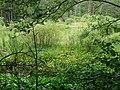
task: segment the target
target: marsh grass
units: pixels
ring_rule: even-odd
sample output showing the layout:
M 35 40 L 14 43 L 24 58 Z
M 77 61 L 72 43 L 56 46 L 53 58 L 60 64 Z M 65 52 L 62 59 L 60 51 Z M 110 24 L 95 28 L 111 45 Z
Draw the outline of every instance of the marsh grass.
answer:
M 94 26 L 100 26 L 105 19 L 107 17 L 99 16 L 89 16 L 85 15 L 77 20 L 76 19 L 75 17 L 71 17 L 69 21 L 63 22 L 59 22 L 47 21 L 44 25 L 38 24 L 35 26 L 36 40 L 37 48 L 36 46 L 37 51 L 38 71 L 39 78 L 41 78 L 45 77 L 45 81 L 48 78 L 58 78 L 56 77 L 64 78 L 65 83 L 64 81 L 63 84 L 59 78 L 55 83 L 54 81 L 48 82 L 47 83 L 43 80 L 44 85 L 48 85 L 53 84 L 58 90 L 59 86 L 56 86 L 56 82 L 58 85 L 58 81 L 60 85 L 66 84 L 70 84 L 72 88 L 74 88 L 78 90 L 85 90 L 83 89 L 89 90 L 91 86 L 92 89 L 104 88 L 107 89 L 106 84 L 106 83 L 110 85 L 110 86 L 114 88 L 114 83 L 111 84 L 111 79 L 119 85 L 119 81 L 117 76 L 119 72 L 119 71 L 114 72 L 116 67 L 115 65 L 113 68 L 109 67 L 106 63 L 110 63 L 107 60 L 112 62 L 116 65 L 117 61 L 115 63 L 111 60 L 115 61 L 119 60 L 120 46 L 120 35 L 119 31 L 111 27 L 111 31 L 108 36 L 104 31 L 106 27 L 104 28 L 94 28 Z M 22 68 L 16 68 L 18 74 L 19 73 L 24 74 L 23 76 L 24 78 L 28 77 L 29 79 L 27 82 L 29 88 L 25 85 L 25 87 L 24 87 L 23 82 L 19 83 L 25 88 L 26 88 L 30 89 L 33 84 L 35 85 L 35 81 L 29 80 L 36 75 L 35 66 L 35 61 L 34 56 L 35 53 L 33 33 L 32 30 L 29 34 L 25 32 L 19 32 L 11 31 L 6 27 L 1 25 L 1 33 L 2 31 L 0 38 L 0 48 L 5 50 L 6 54 L 2 51 L 0 51 L 0 58 L 1 58 L 12 53 L 19 52 L 28 52 L 26 53 L 18 53 L 11 56 L 7 58 L 0 62 L 0 64 L 4 64 L 8 61 L 13 63 L 17 59 L 16 63 L 20 65 L 24 65 L 29 64 L 34 66 L 30 67 L 25 66 Z M 12 86 L 13 81 L 10 78 L 7 82 L 7 84 Z M 107 54 L 107 49 L 110 48 L 108 51 L 111 53 L 116 54 L 116 56 L 112 56 L 112 54 Z M 101 23 L 98 23 L 98 19 L 101 18 Z M 100 60 L 102 59 L 105 63 L 104 63 Z M 104 73 L 107 76 L 103 76 Z M 22 79 L 22 75 L 21 77 L 18 79 Z M 10 79 L 11 80 L 10 85 L 9 83 Z M 109 83 L 105 81 L 110 81 L 110 83 Z M 107 44 L 111 46 L 106 46 Z M 91 78 L 96 78 L 94 79 L 89 79 Z M 95 81 L 97 83 L 94 85 Z M 100 78 L 97 76 L 100 75 Z M 115 79 L 112 77 L 116 77 Z M 116 75 L 113 74 L 116 73 Z M 106 50 L 101 50 L 104 49 Z M 47 86 L 50 87 L 52 86 Z
M 103 32 L 105 28 L 102 28 L 104 27 L 98 29 L 93 27 L 98 25 L 98 26 L 102 25 L 103 22 L 110 19 L 110 20 L 114 19 L 112 17 L 108 17 L 100 16 L 101 15 L 95 16 L 96 15 L 90 16 L 84 15 L 83 17 L 79 18 L 72 16 L 74 17 L 71 17 L 64 22 L 59 22 L 49 21 L 45 22 L 45 24 L 44 25 L 38 24 L 35 26 L 35 30 L 37 38 L 37 44 L 38 48 L 59 47 L 63 46 L 66 47 L 71 47 L 78 48 L 78 50 L 93 51 L 95 50 L 95 46 L 93 46 L 94 40 L 97 39 L 102 40 L 106 38 L 111 38 L 110 40 L 116 39 L 119 38 L 119 33 L 118 31 L 117 33 L 115 28 L 114 30 L 114 25 L 117 26 L 118 26 L 119 22 L 114 24 L 110 29 L 111 29 L 111 31 L 110 35 L 106 36 L 105 37 L 105 32 Z M 1 47 L 3 47 L 7 49 L 23 46 L 21 48 L 27 49 L 26 46 L 32 47 L 34 46 L 33 41 L 33 36 L 31 31 L 29 34 L 23 32 L 19 32 L 15 33 L 14 31 L 10 32 L 6 27 L 1 25 L 1 31 L 2 33 L 0 37 L 1 37 L 0 39 Z M 15 45 L 17 46 L 12 46 L 13 43 L 17 44 Z M 99 21 L 100 17 L 102 19 Z M 14 41 L 13 39 L 14 36 Z M 12 23 L 11 25 L 13 25 Z M 114 33 L 116 32 L 116 34 Z

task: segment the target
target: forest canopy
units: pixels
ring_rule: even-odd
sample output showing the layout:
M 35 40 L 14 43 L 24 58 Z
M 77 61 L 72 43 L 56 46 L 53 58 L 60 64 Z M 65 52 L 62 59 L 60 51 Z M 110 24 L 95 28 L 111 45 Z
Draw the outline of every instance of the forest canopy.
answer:
M 1 17 L 3 17 L 9 21 L 12 20 L 17 20 L 21 18 L 30 18 L 35 20 L 42 19 L 44 22 L 44 19 L 51 18 L 56 20 L 57 19 L 64 17 L 71 16 L 69 15 L 81 16 L 88 13 L 88 14 L 92 15 L 93 14 L 110 15 L 110 16 L 119 17 L 120 7 L 119 2 L 120 4 L 120 1 L 118 0 L 2 0 L 0 1 L 1 5 L 0 9 L 1 11 Z

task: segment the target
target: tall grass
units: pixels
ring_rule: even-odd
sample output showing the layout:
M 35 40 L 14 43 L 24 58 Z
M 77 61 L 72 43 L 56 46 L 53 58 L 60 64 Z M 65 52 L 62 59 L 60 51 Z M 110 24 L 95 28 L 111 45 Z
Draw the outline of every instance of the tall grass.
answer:
M 119 26 L 119 22 L 113 24 L 110 28 L 110 35 L 106 35 L 106 33 L 105 31 L 107 26 L 102 27 L 103 24 L 108 23 L 108 21 L 113 20 L 114 18 L 106 16 L 99 16 L 101 15 L 95 16 L 97 15 L 89 16 L 85 15 L 82 17 L 73 17 L 73 16 L 65 21 L 66 22 L 62 22 L 46 21 L 44 25 L 38 24 L 35 27 L 35 31 L 37 34 L 37 44 L 38 48 L 50 47 L 53 46 L 53 47 L 58 46 L 71 47 L 75 49 L 76 48 L 78 48 L 79 52 L 81 50 L 89 51 L 93 51 L 95 50 L 95 46 L 93 44 L 96 39 L 102 40 L 108 38 L 112 38 L 109 40 L 113 40 L 113 41 L 118 38 L 119 38 L 119 30 L 118 32 Z M 1 30 L 0 30 L 2 33 L 0 37 L 0 43 L 1 47 L 6 47 L 6 49 L 14 48 L 15 50 L 15 46 L 18 50 L 18 47 L 22 46 L 19 50 L 22 48 L 27 49 L 26 46 L 27 46 L 29 50 L 29 47 L 33 47 L 34 45 L 33 40 L 33 36 L 31 31 L 29 34 L 23 32 L 19 32 L 15 33 L 14 31 L 10 32 L 6 27 L 1 25 Z M 12 45 L 15 44 L 16 46 Z M 114 27 L 117 26 L 116 28 Z

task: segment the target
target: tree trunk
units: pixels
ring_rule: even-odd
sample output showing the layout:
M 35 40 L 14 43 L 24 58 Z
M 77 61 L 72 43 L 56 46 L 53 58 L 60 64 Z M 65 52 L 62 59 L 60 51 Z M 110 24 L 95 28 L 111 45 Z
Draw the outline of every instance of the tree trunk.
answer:
M 88 15 L 92 15 L 92 0 L 89 0 L 88 3 Z

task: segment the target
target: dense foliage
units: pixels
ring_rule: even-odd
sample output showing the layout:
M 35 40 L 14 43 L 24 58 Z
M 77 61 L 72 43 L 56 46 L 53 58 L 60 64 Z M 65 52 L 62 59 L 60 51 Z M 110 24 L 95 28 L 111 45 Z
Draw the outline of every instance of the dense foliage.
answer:
M 0 90 L 119 90 L 120 86 L 120 16 L 119 18 L 120 12 L 119 0 L 1 0 L 0 3 L 0 65 Z
M 0 17 L 4 17 L 6 22 L 11 20 L 16 21 L 22 18 L 27 19 L 31 19 L 36 22 L 40 22 L 42 18 L 43 21 L 49 18 L 50 19 L 58 20 L 56 19 L 60 18 L 65 19 L 71 15 L 77 16 L 81 16 L 88 13 L 88 14 L 92 15 L 97 14 L 104 15 L 108 16 L 107 15 L 115 17 L 119 17 L 120 10 L 119 5 L 120 1 L 118 0 L 29 0 L 1 0 L 0 3 Z
M 38 58 L 37 56 L 38 62 L 38 69 L 37 73 L 38 77 L 38 90 L 95 90 L 102 90 L 100 89 L 107 90 L 105 89 L 112 90 L 118 90 L 120 87 L 120 48 L 120 32 L 119 28 L 120 24 L 120 21 L 117 21 L 117 18 L 113 18 L 108 16 L 96 15 L 88 16 L 90 15 L 85 15 L 82 17 L 76 17 L 72 16 L 64 22 L 59 21 L 59 22 L 48 21 L 43 25 L 37 24 L 35 27 L 35 31 L 37 34 L 37 44 Z M 0 67 L 0 88 L 3 90 L 36 90 L 36 75 L 34 55 L 35 50 L 34 47 L 33 36 L 31 28 L 28 23 L 23 21 L 17 22 L 11 22 L 9 27 L 4 26 L 4 24 L 0 24 L 2 35 L 1 33 L 0 50 L 0 65 L 4 65 Z M 0 22 L 3 23 L 2 20 Z M 28 31 L 31 30 L 31 32 Z

